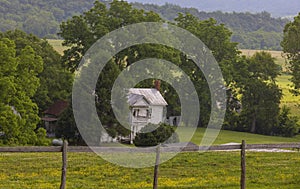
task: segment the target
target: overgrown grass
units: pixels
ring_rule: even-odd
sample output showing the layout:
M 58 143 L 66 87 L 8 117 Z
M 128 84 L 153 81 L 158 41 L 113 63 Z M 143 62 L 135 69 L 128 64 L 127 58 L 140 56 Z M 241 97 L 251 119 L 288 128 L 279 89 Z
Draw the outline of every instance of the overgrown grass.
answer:
M 195 152 L 193 153 L 183 153 L 179 154 L 168 162 L 162 164 L 159 169 L 159 188 L 163 189 L 184 188 L 197 188 L 214 189 L 219 188 L 234 189 L 239 188 L 240 172 L 240 156 L 239 152 L 213 152 L 199 153 Z M 153 167 L 140 169 L 126 168 L 111 164 L 105 161 L 93 153 L 68 153 L 67 188 L 72 189 L 85 188 L 94 189 L 152 189 Z M 45 189 L 59 188 L 60 183 L 61 163 L 60 153 L 0 153 L 0 189 L 30 189 L 34 188 Z M 300 166 L 300 157 L 299 153 L 263 153 L 247 152 L 247 188 L 252 189 L 275 188 L 286 189 L 299 188 L 300 176 L 299 168 Z

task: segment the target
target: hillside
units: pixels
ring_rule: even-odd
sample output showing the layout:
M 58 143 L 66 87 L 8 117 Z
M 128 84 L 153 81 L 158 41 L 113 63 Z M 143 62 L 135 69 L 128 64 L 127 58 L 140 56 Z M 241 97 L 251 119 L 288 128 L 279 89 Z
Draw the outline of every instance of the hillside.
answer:
M 287 19 L 275 18 L 271 17 L 271 14 L 267 12 L 256 13 L 256 14 L 247 12 L 245 13 L 240 13 L 236 12 L 230 13 L 224 13 L 220 11 L 212 12 L 206 12 L 200 11 L 195 8 L 183 8 L 177 5 L 169 4 L 161 5 L 134 3 L 133 2 L 133 6 L 140 9 L 144 9 L 149 11 L 153 11 L 158 13 L 165 19 L 172 21 L 178 16 L 178 13 L 189 13 L 203 20 L 214 18 L 220 24 L 225 24 L 233 33 L 232 37 L 232 41 L 239 43 L 239 48 L 244 49 L 260 49 L 277 50 L 281 50 L 280 43 L 282 39 L 282 32 L 285 26 L 288 21 Z
M 230 12 L 246 12 L 257 13 L 265 11 L 269 12 L 274 17 L 289 17 L 297 15 L 300 9 L 300 0 L 291 0 L 287 1 L 283 0 L 229 0 L 173 0 L 127 0 L 130 2 L 137 2 L 145 4 L 152 4 L 163 5 L 166 3 L 170 3 L 184 7 L 191 7 L 196 8 L 202 11 L 211 12 L 215 11 Z
M 27 0 L 0 0 L 0 25 L 1 31 L 4 31 L 18 29 L 22 30 L 28 33 L 32 33 L 40 37 L 52 38 L 56 38 L 56 35 L 59 30 L 59 26 L 62 21 L 66 20 L 72 16 L 81 13 L 90 9 L 93 5 L 94 0 L 87 0 L 83 1 L 79 0 L 54 0 L 50 1 L 44 0 L 35 1 Z
M 287 19 L 273 18 L 270 13 L 264 12 L 255 14 L 249 13 L 237 13 L 245 10 L 242 7 L 238 12 L 228 13 L 224 13 L 219 11 L 210 13 L 201 11 L 197 9 L 204 10 L 199 8 L 199 4 L 195 3 L 190 4 L 193 8 L 183 8 L 179 6 L 171 4 L 166 4 L 161 6 L 150 4 L 133 3 L 133 6 L 140 9 L 150 10 L 158 13 L 165 19 L 172 20 L 177 16 L 179 12 L 184 13 L 188 12 L 202 19 L 214 18 L 220 23 L 224 23 L 227 27 L 231 29 L 233 33 L 232 40 L 241 44 L 238 47 L 246 49 L 264 49 L 281 50 L 280 43 L 282 36 L 283 27 L 288 21 Z M 89 10 L 93 5 L 94 0 L 87 0 L 83 1 L 77 0 L 54 0 L 50 1 L 42 0 L 38 1 L 22 0 L 13 0 L 9 1 L 5 0 L 0 0 L 0 25 L 1 31 L 19 29 L 28 33 L 32 33 L 40 37 L 47 38 L 58 38 L 59 26 L 63 20 L 65 21 L 75 15 L 81 14 L 85 11 Z M 172 3 L 179 4 L 179 1 L 172 1 Z M 207 3 L 207 5 L 213 6 L 213 4 Z M 107 3 L 109 1 L 100 0 Z M 151 1 L 141 1 L 144 2 L 153 2 Z M 206 4 L 202 4 L 201 5 L 206 6 Z

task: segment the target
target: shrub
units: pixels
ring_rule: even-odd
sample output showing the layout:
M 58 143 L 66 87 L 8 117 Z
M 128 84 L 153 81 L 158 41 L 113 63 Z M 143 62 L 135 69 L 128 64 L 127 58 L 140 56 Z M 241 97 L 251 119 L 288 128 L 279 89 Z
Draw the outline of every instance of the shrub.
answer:
M 172 126 L 162 123 L 158 125 L 149 123 L 151 124 L 149 124 L 142 128 L 140 132 L 138 132 L 135 138 L 134 143 L 137 146 L 155 146 L 161 143 L 174 143 L 179 142 L 179 138 L 177 133 L 175 131 L 176 127 Z
M 36 145 L 42 146 L 46 146 L 50 144 L 49 140 L 46 138 L 46 130 L 43 128 L 38 128 L 37 133 L 36 131 L 37 139 Z
M 288 107 L 284 106 L 283 107 L 279 116 L 279 122 L 278 126 L 274 128 L 274 134 L 277 135 L 288 137 L 291 137 L 297 134 L 299 129 L 299 124 L 297 124 L 298 120 L 298 118 L 294 116 L 290 116 L 290 110 Z

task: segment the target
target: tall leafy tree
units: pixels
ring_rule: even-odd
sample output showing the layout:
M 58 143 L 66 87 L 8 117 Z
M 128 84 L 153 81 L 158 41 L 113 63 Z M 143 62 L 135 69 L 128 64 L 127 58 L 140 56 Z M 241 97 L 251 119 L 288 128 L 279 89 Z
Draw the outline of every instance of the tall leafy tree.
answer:
M 1 34 L 0 36 L 3 38 L 8 38 L 13 41 L 16 45 L 16 52 L 18 56 L 21 53 L 22 49 L 28 46 L 32 47 L 35 52 L 42 58 L 44 68 L 42 72 L 37 75 L 40 81 L 40 84 L 33 97 L 34 101 L 39 106 L 40 113 L 49 107 L 54 102 L 59 99 L 64 99 L 68 98 L 71 92 L 72 83 L 73 79 L 73 75 L 61 65 L 61 55 L 59 55 L 47 41 L 30 34 L 26 34 L 25 32 L 18 30 L 14 31 L 9 31 Z
M 6 38 L 2 38 L 0 41 L 1 54 L 0 59 L 1 59 L 0 72 L 1 77 L 0 81 L 1 91 L 0 112 L 1 110 L 0 119 L 0 131 L 2 132 L 1 143 L 8 144 L 35 144 L 39 141 L 35 132 L 36 126 L 39 121 L 38 111 L 38 107 L 32 100 L 33 97 L 39 85 L 39 81 L 38 74 L 42 72 L 43 68 L 43 62 L 41 57 L 37 55 L 35 51 L 30 46 L 26 46 L 17 54 L 14 42 Z
M 278 118 L 280 110 L 280 100 L 282 96 L 281 91 L 275 82 L 275 78 L 278 76 L 280 69 L 275 63 L 273 58 L 270 53 L 264 52 L 258 52 L 248 59 L 239 63 L 244 65 L 240 67 L 242 71 L 239 80 L 239 86 L 241 90 L 242 98 L 241 100 L 243 108 L 241 118 L 242 116 L 242 126 L 245 127 L 241 130 L 249 131 L 253 133 L 268 134 L 272 134 L 273 130 L 278 124 Z
M 233 67 L 232 63 L 236 61 L 237 55 L 240 53 L 237 49 L 237 43 L 230 42 L 231 32 L 222 24 L 217 24 L 216 20 L 212 19 L 204 20 L 200 20 L 196 17 L 190 14 L 180 14 L 175 19 L 177 26 L 185 29 L 189 31 L 199 38 L 212 52 L 215 58 L 219 64 L 223 74 L 227 86 L 230 87 L 234 81 L 232 75 Z M 181 54 L 181 66 L 184 71 L 188 74 L 193 82 L 198 93 L 201 111 L 200 122 L 200 126 L 206 126 L 209 120 L 210 111 L 211 107 L 210 92 L 205 78 L 203 74 L 200 69 L 183 54 Z M 232 114 L 227 114 L 228 116 Z
M 290 69 L 292 73 L 292 77 L 291 81 L 293 82 L 295 91 L 294 89 L 295 94 L 299 94 L 300 88 L 300 13 L 293 19 L 295 20 L 287 24 L 286 25 L 283 32 L 284 32 L 284 37 L 282 42 L 281 43 L 282 48 L 283 46 L 283 50 L 287 57 L 289 61 Z

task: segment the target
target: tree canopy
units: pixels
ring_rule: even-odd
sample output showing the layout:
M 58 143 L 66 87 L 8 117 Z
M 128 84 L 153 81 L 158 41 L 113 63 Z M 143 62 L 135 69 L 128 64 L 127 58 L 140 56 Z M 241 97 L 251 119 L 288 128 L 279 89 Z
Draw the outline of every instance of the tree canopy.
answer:
M 231 41 L 232 32 L 223 24 L 218 24 L 216 20 L 212 19 L 202 20 L 191 14 L 178 14 L 173 24 L 189 31 L 199 38 L 211 51 L 219 64 L 223 74 L 228 91 L 227 112 L 224 125 L 228 123 L 236 126 L 231 126 L 230 129 L 273 135 L 277 135 L 280 121 L 286 119 L 279 116 L 287 114 L 280 114 L 280 101 L 282 94 L 275 81 L 280 72 L 280 68 L 274 63 L 274 59 L 270 54 L 265 52 L 257 53 L 253 56 L 249 58 L 240 55 L 237 49 L 238 44 Z M 199 97 L 201 117 L 198 126 L 206 127 L 211 113 L 211 101 L 209 87 L 203 74 L 199 68 L 184 54 L 175 49 L 159 45 L 147 44 L 143 44 L 130 47 L 122 51 L 114 56 L 100 74 L 96 88 L 96 93 L 99 98 L 96 104 L 99 116 L 101 121 L 112 135 L 118 134 L 122 134 L 126 136 L 126 129 L 122 130 L 114 116 L 110 103 L 111 89 L 114 81 L 122 70 L 126 69 L 129 65 L 137 61 L 147 58 L 160 58 L 170 61 L 180 67 L 191 79 L 197 91 Z M 60 35 L 65 39 L 63 44 L 71 48 L 65 52 L 63 59 L 66 68 L 74 72 L 77 68 L 82 57 L 92 45 L 94 43 L 103 36 L 111 31 L 130 24 L 149 21 L 168 22 L 153 12 L 146 12 L 143 10 L 136 9 L 131 5 L 123 1 L 114 1 L 108 6 L 99 2 L 95 2 L 95 6 L 88 11 L 79 16 L 75 16 L 61 24 L 61 30 Z M 168 110 L 168 115 L 178 115 L 180 112 L 180 103 L 175 90 L 167 84 L 162 82 L 162 93 L 169 105 Z M 153 79 L 148 79 L 138 84 L 137 87 L 153 87 Z
M 73 77 L 71 73 L 62 68 L 60 56 L 46 40 L 43 40 L 33 35 L 30 35 L 18 30 L 1 33 L 0 36 L 3 56 L 0 57 L 2 62 L 0 74 L 2 74 L 1 79 L 1 95 L 3 95 L 1 107 L 5 113 L 1 114 L 3 116 L 2 123 L 0 123 L 0 131 L 4 133 L 3 138 L 3 142 L 9 144 L 17 143 L 22 144 L 36 144 L 40 142 L 36 137 L 35 131 L 40 122 L 40 117 L 43 111 L 47 108 L 55 101 L 59 99 L 66 99 L 70 96 Z M 40 130 L 38 137 L 44 132 Z M 12 122 L 10 125 L 8 122 Z M 4 115 L 11 116 L 7 117 Z
M 293 19 L 295 20 L 287 24 L 286 25 L 284 29 L 284 37 L 282 42 L 281 43 L 284 53 L 286 53 L 287 58 L 289 62 L 289 66 L 292 73 L 292 77 L 291 81 L 293 82 L 294 86 L 294 92 L 295 94 L 299 94 L 300 88 L 300 13 Z
M 278 50 L 281 48 L 279 42 L 282 37 L 282 31 L 284 26 L 288 21 L 287 19 L 273 18 L 270 13 L 266 12 L 256 13 L 252 13 L 241 11 L 231 12 L 233 13 L 219 11 L 211 12 L 204 12 L 203 9 L 189 8 L 184 8 L 169 3 L 162 6 L 151 4 L 132 3 L 133 7 L 143 10 L 152 11 L 160 14 L 162 18 L 172 21 L 178 16 L 178 13 L 189 13 L 197 17 L 202 20 L 206 20 L 213 17 L 219 23 L 225 24 L 233 33 L 232 40 L 239 43 L 239 48 L 256 49 L 269 49 Z M 0 27 L 2 32 L 17 29 L 45 38 L 57 38 L 60 23 L 69 19 L 73 16 L 82 14 L 92 8 L 94 0 L 87 0 L 83 1 L 77 0 L 54 0 L 50 1 L 42 0 L 37 1 L 19 0 L 13 0 L 7 1 L 0 2 Z M 99 1 L 106 4 L 112 1 L 101 0 Z M 268 3 L 264 3 L 264 6 L 268 6 Z M 204 6 L 208 3 L 200 5 Z
M 108 8 L 103 4 L 96 1 L 94 7 L 90 10 L 79 16 L 75 16 L 71 19 L 61 24 L 61 30 L 60 34 L 64 39 L 64 45 L 71 47 L 70 49 L 66 50 L 63 59 L 66 67 L 72 71 L 75 71 L 82 57 L 91 46 L 95 42 L 107 33 L 113 30 L 133 23 L 157 21 L 163 22 L 159 15 L 153 12 L 146 12 L 134 8 L 126 2 L 120 1 L 113 1 Z M 188 57 L 177 50 L 160 45 L 144 44 L 131 47 L 122 51 L 116 55 L 100 74 L 96 89 L 96 93 L 99 98 L 98 104 L 96 105 L 99 112 L 99 116 L 104 125 L 110 128 L 115 126 L 118 122 L 114 118 L 110 103 L 111 89 L 114 81 L 120 72 L 132 63 L 147 58 L 160 58 L 168 60 L 179 66 L 189 75 L 196 87 L 201 105 L 201 110 L 202 114 L 199 124 L 206 127 L 210 113 L 210 96 L 208 86 L 203 74 L 200 70 Z M 230 41 L 231 32 L 223 25 L 219 25 L 215 20 L 211 19 L 203 21 L 189 14 L 184 15 L 180 14 L 176 20 L 178 26 L 188 30 L 199 38 L 211 49 L 217 60 L 221 65 L 222 70 L 226 73 L 225 77 L 229 84 L 232 78 L 228 75 L 231 69 L 231 62 L 235 60 L 239 52 L 237 50 L 237 44 Z M 169 112 L 177 113 L 179 109 L 178 99 L 172 94 L 176 93 L 173 88 L 163 83 L 162 88 L 163 94 L 169 103 L 171 108 L 168 109 Z M 154 81 L 149 80 L 137 85 L 142 86 L 152 87 Z
M 2 139 L 0 142 L 6 144 L 34 144 L 38 142 L 38 138 L 34 131 L 39 121 L 38 108 L 36 104 L 31 100 L 40 84 L 38 74 L 42 72 L 43 68 L 43 62 L 41 57 L 37 55 L 35 51 L 30 46 L 26 46 L 17 53 L 15 43 L 7 38 L 0 38 L 0 55 L 1 59 L 0 72 L 1 76 L 0 83 L 1 88 L 0 115 L 0 130 L 3 134 Z

